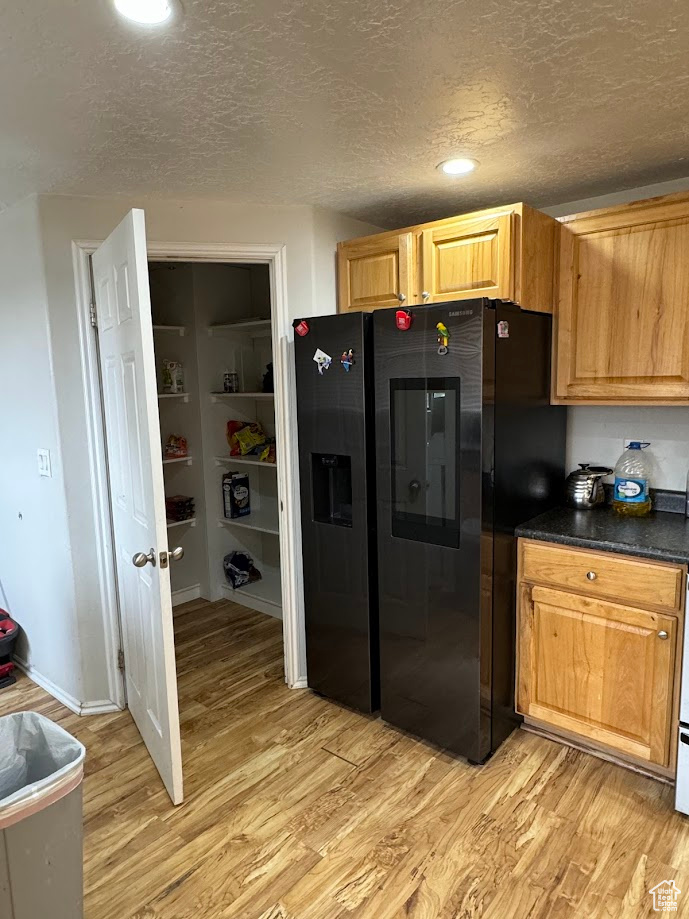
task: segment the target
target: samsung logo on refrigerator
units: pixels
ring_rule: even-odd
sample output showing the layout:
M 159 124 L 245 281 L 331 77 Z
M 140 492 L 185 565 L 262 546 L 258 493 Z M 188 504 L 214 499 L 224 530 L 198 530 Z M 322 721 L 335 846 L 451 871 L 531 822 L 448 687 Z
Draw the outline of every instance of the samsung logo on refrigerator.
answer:
M 451 311 L 449 313 L 449 317 L 455 317 L 473 315 L 473 309 L 467 309 L 463 310 Z

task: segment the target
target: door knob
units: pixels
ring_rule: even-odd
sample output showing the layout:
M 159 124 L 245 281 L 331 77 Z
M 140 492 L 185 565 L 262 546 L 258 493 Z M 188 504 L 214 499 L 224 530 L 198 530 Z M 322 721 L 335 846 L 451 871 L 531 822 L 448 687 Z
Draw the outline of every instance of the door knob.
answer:
M 667 640 L 669 636 L 668 637 L 668 632 L 664 630 L 660 630 L 657 634 L 659 639 L 663 640 Z
M 141 552 L 135 554 L 132 559 L 134 566 L 141 568 L 145 567 L 148 562 L 155 567 L 156 563 L 155 551 L 152 548 L 148 554 Z
M 176 561 L 181 560 L 184 556 L 184 547 L 180 546 L 169 552 L 169 559 L 172 561 Z

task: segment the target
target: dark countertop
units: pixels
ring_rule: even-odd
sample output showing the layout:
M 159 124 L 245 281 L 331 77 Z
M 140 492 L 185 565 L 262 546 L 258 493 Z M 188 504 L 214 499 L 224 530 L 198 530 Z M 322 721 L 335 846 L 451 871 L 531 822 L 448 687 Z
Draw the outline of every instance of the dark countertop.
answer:
M 562 507 L 545 513 L 517 527 L 516 535 L 520 537 L 597 550 L 623 553 L 646 558 L 685 564 L 689 563 L 689 519 L 682 514 L 654 510 L 649 517 L 631 518 L 618 517 L 608 506 L 589 510 L 576 510 Z

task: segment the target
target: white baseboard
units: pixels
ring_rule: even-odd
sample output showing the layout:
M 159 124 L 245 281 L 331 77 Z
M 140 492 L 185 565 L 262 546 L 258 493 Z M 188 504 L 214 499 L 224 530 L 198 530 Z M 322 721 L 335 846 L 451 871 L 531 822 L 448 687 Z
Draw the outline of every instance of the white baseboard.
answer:
M 65 692 L 48 678 L 35 669 L 36 668 L 19 657 L 14 655 L 13 659 L 17 666 L 35 683 L 76 714 L 81 714 L 82 703 L 70 694 Z
M 259 598 L 249 596 L 242 594 L 235 599 L 233 597 L 233 602 L 271 617 L 279 620 L 283 619 L 281 607 L 269 601 L 265 601 Z
M 304 689 L 308 688 L 308 683 L 306 678 L 299 678 L 289 687 L 292 689 Z
M 219 598 L 224 598 L 241 606 L 252 609 L 279 620 L 283 621 L 283 613 L 281 605 L 270 600 L 265 599 L 246 593 L 242 589 L 234 590 L 227 584 L 219 584 Z
M 19 669 L 30 679 L 75 714 L 82 715 L 100 714 L 121 711 L 116 704 L 109 700 L 82 703 L 70 694 L 61 689 L 51 680 L 42 674 L 24 660 L 15 655 L 13 659 Z
M 196 584 L 189 587 L 180 589 L 172 592 L 172 603 L 173 607 L 201 598 L 201 584 Z
M 86 716 L 118 712 L 124 710 L 109 700 L 101 700 L 103 701 L 86 702 L 81 705 L 80 715 Z

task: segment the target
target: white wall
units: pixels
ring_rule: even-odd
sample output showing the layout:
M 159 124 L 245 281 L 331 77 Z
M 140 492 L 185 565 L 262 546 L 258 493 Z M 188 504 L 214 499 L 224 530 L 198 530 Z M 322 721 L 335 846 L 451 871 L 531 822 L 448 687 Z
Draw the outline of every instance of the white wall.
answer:
M 652 445 L 643 453 L 650 462 L 652 487 L 684 491 L 686 485 L 689 462 L 689 408 L 576 406 L 568 409 L 567 465 L 569 470 L 577 468 L 577 463 L 586 462 L 614 467 L 626 443 L 631 440 L 650 441 Z M 611 476 L 605 481 L 613 481 Z
M 101 596 L 98 582 L 94 509 L 96 503 L 85 446 L 87 434 L 87 408 L 82 380 L 74 271 L 72 263 L 72 240 L 103 240 L 133 206 L 145 208 L 148 240 L 170 242 L 283 244 L 286 248 L 288 301 L 291 317 L 335 311 L 333 247 L 338 240 L 377 231 L 375 227 L 307 206 L 251 206 L 219 201 L 174 201 L 58 196 L 40 196 L 38 206 L 44 258 L 47 301 L 56 386 L 56 398 L 63 458 L 66 505 L 58 516 L 61 529 L 70 531 L 66 543 L 74 556 L 74 593 L 61 592 L 60 603 L 73 604 L 81 641 L 83 666 L 78 659 L 69 660 L 59 685 L 72 685 L 83 702 L 108 698 Z M 285 350 L 291 351 L 292 328 L 281 330 Z M 67 571 L 72 567 L 67 561 L 61 565 Z M 47 387 L 47 395 L 51 396 L 52 385 Z M 45 295 L 40 306 L 45 311 Z
M 579 461 L 613 466 L 621 453 L 623 438 L 652 441 L 647 453 L 652 459 L 652 486 L 663 489 L 684 490 L 689 466 L 689 410 L 685 407 L 653 407 L 573 406 L 568 409 L 567 457 L 568 470 L 574 469 Z M 689 190 L 689 177 L 593 198 L 570 202 L 542 209 L 553 216 L 558 217 L 686 190 Z
M 313 256 L 314 273 L 313 304 L 313 311 L 310 315 L 325 315 L 336 311 L 336 244 L 341 241 L 380 232 L 382 229 L 322 208 L 314 208 Z M 302 315 L 308 315 L 297 308 L 293 318 Z
M 37 199 L 31 198 L 0 214 L 0 603 L 21 623 L 25 634 L 17 651 L 49 689 L 54 686 L 73 701 L 83 698 L 82 659 L 75 608 L 74 579 L 57 412 L 56 387 L 62 387 L 52 362 Z M 52 478 L 38 477 L 36 449 L 49 448 L 52 462 Z

